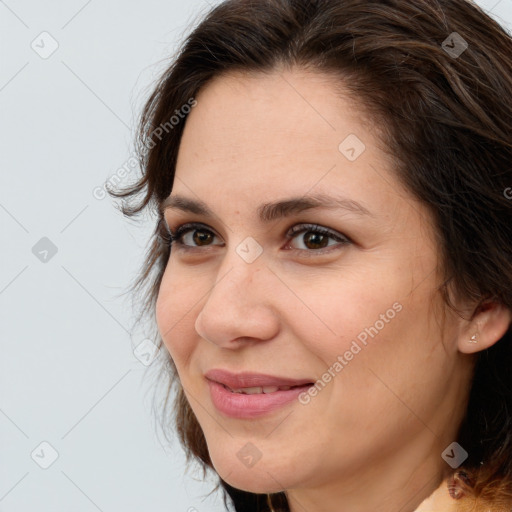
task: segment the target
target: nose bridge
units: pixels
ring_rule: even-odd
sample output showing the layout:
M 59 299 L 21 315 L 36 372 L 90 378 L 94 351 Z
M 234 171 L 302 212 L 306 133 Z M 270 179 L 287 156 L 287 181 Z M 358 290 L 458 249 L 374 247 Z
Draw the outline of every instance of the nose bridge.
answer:
M 254 279 L 259 277 L 257 285 L 262 283 L 263 275 L 260 273 L 266 269 L 265 258 L 263 252 L 263 247 L 253 238 L 249 236 L 237 244 L 227 248 L 225 256 L 221 265 L 218 270 L 216 283 L 210 293 L 209 299 L 216 290 L 222 295 L 224 294 L 224 288 L 229 288 L 228 293 L 232 293 L 234 297 L 238 296 L 242 299 L 249 297 L 250 288 L 254 283 Z
M 276 318 L 268 303 L 269 294 L 265 276 L 266 266 L 261 252 L 256 255 L 256 245 L 251 240 L 247 240 L 227 250 L 223 262 L 218 268 L 216 281 L 208 292 L 201 310 L 196 319 L 195 326 L 197 333 L 208 340 L 221 345 L 226 344 L 238 338 L 264 338 L 272 336 L 277 326 Z
M 264 297 L 258 297 L 256 287 L 263 285 L 261 278 L 264 276 L 261 273 L 265 266 L 261 256 L 253 260 L 244 258 L 244 253 L 240 256 L 239 251 L 245 247 L 241 244 L 228 250 L 221 265 L 218 270 L 216 281 L 209 293 L 205 304 L 203 310 L 207 307 L 215 309 L 218 308 L 222 309 L 227 306 L 231 308 L 236 307 L 240 309 L 245 308 L 248 302 L 256 301 L 256 303 Z
M 261 267 L 254 264 L 248 264 L 240 260 L 240 256 L 236 255 L 225 259 L 225 265 L 220 266 L 215 283 L 207 299 L 211 299 L 213 294 L 218 295 L 221 299 L 227 293 L 230 297 L 243 299 L 248 297 L 247 292 L 254 283 L 254 276 L 260 272 Z

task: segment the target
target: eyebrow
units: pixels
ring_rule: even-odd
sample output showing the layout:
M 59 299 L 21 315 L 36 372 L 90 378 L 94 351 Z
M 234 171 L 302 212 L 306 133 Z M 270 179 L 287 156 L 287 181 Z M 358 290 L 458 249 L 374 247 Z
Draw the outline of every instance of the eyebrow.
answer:
M 266 223 L 311 209 L 341 209 L 362 216 L 366 216 L 375 217 L 372 213 L 360 203 L 343 197 L 334 197 L 323 194 L 316 194 L 316 195 L 293 197 L 280 200 L 273 202 L 261 204 L 256 211 L 260 222 Z M 202 201 L 175 194 L 170 196 L 162 202 L 161 207 L 162 212 L 168 209 L 177 209 L 182 211 L 209 217 L 215 217 L 213 211 Z

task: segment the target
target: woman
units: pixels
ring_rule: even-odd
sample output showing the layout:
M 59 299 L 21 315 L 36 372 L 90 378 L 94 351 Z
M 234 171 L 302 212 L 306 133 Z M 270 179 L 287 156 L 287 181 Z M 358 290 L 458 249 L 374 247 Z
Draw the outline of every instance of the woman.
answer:
M 173 407 L 177 429 L 188 457 L 213 470 L 236 511 L 346 512 L 378 511 L 512 510 L 512 337 L 512 200 L 512 40 L 502 27 L 466 0 L 318 0 L 230 0 L 216 6 L 194 30 L 146 103 L 141 122 L 139 146 L 143 175 L 133 188 L 111 193 L 126 200 L 124 214 L 131 216 L 151 207 L 159 217 L 144 269 L 134 288 L 148 286 L 144 311 L 155 313 L 159 343 L 170 357 L 164 373 L 176 391 Z M 128 203 L 141 193 L 139 204 Z

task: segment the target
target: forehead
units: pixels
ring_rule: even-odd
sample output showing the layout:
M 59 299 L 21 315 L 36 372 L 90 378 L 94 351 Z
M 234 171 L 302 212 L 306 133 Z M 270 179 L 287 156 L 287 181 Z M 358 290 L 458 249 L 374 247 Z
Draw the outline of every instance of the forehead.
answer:
M 338 156 L 338 144 L 346 134 L 355 133 L 362 139 L 368 139 L 371 124 L 353 99 L 339 93 L 339 87 L 334 86 L 334 77 L 302 70 L 276 70 L 271 73 L 251 73 L 233 72 L 217 77 L 200 91 L 197 97 L 198 104 L 188 117 L 185 130 L 201 136 L 201 147 L 211 152 L 215 157 L 219 156 L 212 147 L 230 148 L 231 152 L 239 150 L 250 150 L 252 155 L 281 154 L 287 149 L 286 157 L 291 159 L 293 151 L 309 148 L 328 150 L 333 158 Z M 224 158 L 229 158 L 230 152 L 222 154 Z
M 396 209 L 405 194 L 406 200 L 411 200 L 394 175 L 392 158 L 382 149 L 382 142 L 375 134 L 375 128 L 354 99 L 340 93 L 342 87 L 334 85 L 334 78 L 302 70 L 277 70 L 272 73 L 231 73 L 217 77 L 202 89 L 196 98 L 197 104 L 187 118 L 178 156 L 173 193 L 215 202 L 237 203 L 243 208 L 252 204 L 259 205 L 266 200 L 317 193 L 337 193 L 360 203 L 372 205 L 372 210 L 385 216 L 390 207 Z
M 197 105 L 188 116 L 181 142 L 177 165 L 179 171 L 190 162 L 201 165 L 202 171 L 207 167 L 241 167 L 242 162 L 245 169 L 262 168 L 267 162 L 272 162 L 271 168 L 296 168 L 303 160 L 307 166 L 316 161 L 315 167 L 324 167 L 329 162 L 327 169 L 344 159 L 349 162 L 340 150 L 340 144 L 349 137 L 357 143 L 356 151 L 360 152 L 363 147 L 375 146 L 379 142 L 370 131 L 371 123 L 362 114 L 353 100 L 339 94 L 334 85 L 333 78 L 303 70 L 277 70 L 272 73 L 231 73 L 217 77 L 203 88 L 196 97 Z

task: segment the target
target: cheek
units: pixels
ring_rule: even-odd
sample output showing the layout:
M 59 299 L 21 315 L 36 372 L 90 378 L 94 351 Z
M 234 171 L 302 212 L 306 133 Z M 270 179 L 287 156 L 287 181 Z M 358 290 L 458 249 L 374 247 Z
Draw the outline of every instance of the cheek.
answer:
M 313 353 L 317 354 L 327 366 L 333 364 L 338 356 L 352 349 L 352 353 L 358 353 L 358 359 L 364 350 L 374 340 L 387 338 L 394 325 L 400 324 L 400 317 L 404 315 L 403 306 L 395 298 L 401 294 L 394 292 L 392 286 L 378 288 L 370 285 L 362 286 L 361 279 L 350 279 L 322 279 L 321 285 L 311 283 L 307 284 L 298 282 L 291 285 L 295 293 L 301 300 L 294 300 L 293 305 L 289 302 L 282 314 L 289 326 L 293 326 L 297 338 Z
M 197 303 L 197 297 L 192 286 L 188 286 L 183 278 L 176 278 L 176 273 L 171 273 L 169 268 L 167 268 L 162 279 L 155 307 L 155 313 L 158 330 L 163 341 L 172 358 L 178 366 L 186 359 L 192 348 L 189 342 L 191 333 L 195 332 L 194 327 L 195 316 L 197 312 L 193 305 Z
M 429 283 L 426 284 L 424 293 L 418 288 L 414 294 L 407 294 L 407 287 L 398 279 L 393 283 L 384 283 L 382 279 L 374 281 L 380 286 L 361 286 L 361 281 L 346 279 L 308 294 L 306 303 L 311 305 L 315 315 L 303 308 L 295 313 L 294 322 L 295 335 L 323 364 L 315 368 L 323 373 L 318 376 L 323 380 L 336 382 L 332 389 L 335 396 L 346 403 L 348 389 L 355 399 L 354 403 L 359 404 L 363 401 L 373 400 L 375 407 L 380 408 L 384 403 L 397 401 L 386 385 L 400 393 L 403 398 L 417 399 L 424 391 L 425 382 L 436 388 L 443 382 L 442 374 L 445 365 L 444 354 L 439 339 L 439 329 L 425 307 L 429 298 Z M 298 295 L 305 290 L 295 287 Z

